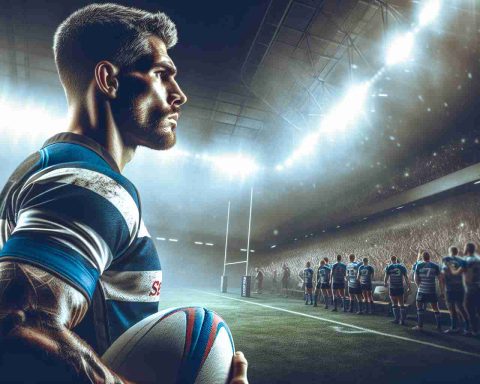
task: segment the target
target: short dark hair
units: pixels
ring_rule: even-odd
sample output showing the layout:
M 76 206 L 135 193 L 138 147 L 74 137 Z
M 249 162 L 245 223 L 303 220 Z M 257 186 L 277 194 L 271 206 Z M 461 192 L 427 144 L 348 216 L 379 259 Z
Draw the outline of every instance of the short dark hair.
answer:
M 149 55 L 150 51 L 148 40 L 149 36 L 158 36 L 165 44 L 167 49 L 173 47 L 177 42 L 177 31 L 175 25 L 169 17 L 162 12 L 152 13 L 138 9 L 110 3 L 103 4 L 90 4 L 74 12 L 60 24 L 55 33 L 53 47 L 56 66 L 62 83 L 66 90 L 68 95 L 78 95 L 85 91 L 89 81 L 93 76 L 93 70 L 96 64 L 103 60 L 108 60 L 121 69 L 131 68 L 141 59 Z
M 458 248 L 454 246 L 451 246 L 449 249 L 449 250 L 454 256 L 458 255 Z
M 424 261 L 429 261 L 430 259 L 430 255 L 428 251 L 424 251 L 423 250 L 422 255 Z
M 339 261 L 343 258 L 342 257 L 339 253 L 339 255 L 337 255 L 336 259 L 337 257 L 337 261 Z
M 472 254 L 472 256 L 475 252 L 476 247 L 474 243 L 467 243 L 465 246 L 465 253 Z
M 397 257 L 395 256 L 391 256 L 391 261 L 394 263 L 398 262 L 397 261 Z
M 364 257 L 363 260 L 364 263 L 368 263 L 369 259 L 366 257 Z

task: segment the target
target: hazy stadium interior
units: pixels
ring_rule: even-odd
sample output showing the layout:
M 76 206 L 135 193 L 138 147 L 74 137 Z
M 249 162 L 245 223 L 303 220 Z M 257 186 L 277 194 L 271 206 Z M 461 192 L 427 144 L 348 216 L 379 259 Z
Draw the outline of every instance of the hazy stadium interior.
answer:
M 163 279 L 160 307 L 198 304 L 213 308 L 228 321 L 238 349 L 244 351 L 249 363 L 250 383 L 382 382 L 467 382 L 479 379 L 480 340 L 426 332 L 420 335 L 392 325 L 384 314 L 360 318 L 304 306 L 301 295 L 285 298 L 268 293 L 273 270 L 281 271 L 282 263 L 289 263 L 294 281 L 308 260 L 316 267 L 322 257 L 353 253 L 359 258 L 369 257 L 379 281 L 391 255 L 397 255 L 410 271 L 420 249 L 430 249 L 434 261 L 440 262 L 452 244 L 461 248 L 469 241 L 480 243 L 480 6 L 479 0 L 444 0 L 435 19 L 422 24 L 419 18 L 427 0 L 317 0 L 153 1 L 117 1 L 151 11 L 162 10 L 174 20 L 179 32 L 179 44 L 169 52 L 179 70 L 177 78 L 189 99 L 182 109 L 175 148 L 162 153 L 140 148 L 134 161 L 126 167 L 125 175 L 135 183 L 142 197 L 143 217 L 161 257 Z M 0 0 L 0 180 L 4 183 L 18 164 L 54 133 L 62 131 L 67 107 L 52 57 L 52 36 L 59 22 L 88 1 Z M 245 275 L 245 264 L 227 266 L 228 294 L 219 293 L 225 253 L 227 206 L 231 203 L 227 256 L 229 262 L 244 261 L 246 256 L 251 189 L 253 196 L 248 274 L 255 276 L 255 266 L 265 271 L 265 294 L 240 298 L 241 275 Z M 411 32 L 414 44 L 407 59 L 385 59 L 394 37 Z M 310 318 L 250 304 L 246 301 L 318 317 Z M 410 311 L 409 322 L 414 325 L 414 311 Z

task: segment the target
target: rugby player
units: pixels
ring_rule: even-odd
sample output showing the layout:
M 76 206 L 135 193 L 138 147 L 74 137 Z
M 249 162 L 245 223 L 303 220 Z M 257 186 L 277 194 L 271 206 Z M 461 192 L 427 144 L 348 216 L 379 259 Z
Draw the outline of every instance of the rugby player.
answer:
M 276 269 L 273 272 L 272 282 L 271 293 L 278 293 L 278 280 L 277 282 L 278 277 L 278 273 Z
M 281 279 L 282 286 L 282 290 L 284 297 L 288 297 L 288 292 L 290 277 L 290 269 L 286 263 L 284 263 L 282 267 L 282 281 Z
M 347 268 L 345 264 L 341 262 L 342 258 L 341 254 L 336 256 L 337 262 L 333 265 L 331 269 L 330 284 L 332 287 L 333 304 L 334 308 L 331 310 L 336 312 L 338 304 L 343 300 L 343 307 L 344 313 L 346 310 L 345 287 L 346 272 Z
M 450 328 L 444 331 L 444 333 L 456 333 L 460 331 L 457 327 L 458 321 L 458 311 L 460 315 L 464 322 L 464 334 L 469 334 L 469 324 L 468 315 L 463 305 L 465 293 L 461 274 L 454 275 L 450 270 L 450 266 L 455 270 L 460 268 L 463 263 L 463 259 L 458 254 L 458 248 L 453 246 L 449 248 L 449 256 L 443 258 L 443 263 L 439 280 L 441 290 L 445 295 L 446 303 L 450 314 L 451 324 Z
M 479 335 L 479 330 L 478 326 L 480 318 L 480 257 L 475 254 L 475 244 L 471 243 L 467 243 L 465 247 L 464 258 L 460 268 L 456 270 L 451 266 L 450 267 L 453 274 L 463 274 L 463 281 L 465 289 L 465 297 L 464 302 L 468 315 L 469 320 L 471 325 L 472 333 L 475 336 Z
M 330 300 L 332 299 L 331 290 L 330 279 L 331 269 L 326 263 L 325 259 L 321 260 L 321 261 L 317 271 L 317 280 L 315 293 L 314 300 L 314 306 L 317 306 L 317 299 L 321 291 L 325 301 L 325 309 L 328 309 Z
M 254 293 L 261 294 L 263 293 L 263 286 L 264 274 L 257 266 L 255 269 L 256 274 L 255 278 L 256 288 L 256 292 Z
M 304 284 L 305 294 L 305 305 L 313 305 L 313 280 L 314 272 L 312 268 L 311 269 L 311 264 L 309 261 L 306 263 L 306 267 L 303 271 L 302 276 L 301 276 Z
M 417 325 L 412 329 L 421 331 L 423 328 L 424 318 L 427 304 L 429 303 L 434 311 L 435 320 L 438 331 L 441 331 L 440 314 L 438 303 L 438 299 L 436 291 L 436 282 L 440 274 L 440 267 L 435 263 L 430 261 L 430 255 L 426 250 L 421 253 L 423 261 L 417 263 L 414 276 L 415 282 L 418 288 L 416 300 L 417 310 Z
M 406 315 L 406 311 L 404 301 L 405 290 L 404 287 L 407 286 L 407 294 L 410 290 L 410 284 L 406 267 L 402 264 L 399 263 L 396 256 L 391 256 L 391 263 L 385 269 L 384 283 L 385 287 L 389 286 L 389 294 L 392 304 L 392 309 L 394 317 L 393 323 L 398 324 L 405 325 Z
M 10 362 L 0 369 L 0 378 L 12 377 L 13 382 L 34 382 L 40 376 L 44 382 L 128 383 L 102 362 L 99 356 L 132 325 L 157 311 L 162 277 L 160 262 L 153 243 L 143 222 L 139 196 L 135 186 L 120 173 L 134 155 L 137 147 L 141 146 L 164 151 L 174 146 L 180 109 L 187 99 L 175 79 L 177 69 L 166 51 L 177 42 L 176 27 L 168 16 L 113 4 L 90 4 L 69 16 L 57 29 L 54 40 L 54 57 L 69 107 L 69 119 L 66 131 L 50 138 L 41 149 L 27 158 L 10 177 L 0 196 L 0 362 Z M 246 361 L 241 354 L 235 354 L 233 383 L 246 383 Z M 8 355 L 16 345 L 23 352 L 19 355 Z
M 347 271 L 348 289 L 350 300 L 349 312 L 353 314 L 354 308 L 354 302 L 357 301 L 357 314 L 362 314 L 362 297 L 361 292 L 360 282 L 358 278 L 359 263 L 355 262 L 355 255 L 350 253 L 349 258 L 349 262 L 347 265 Z
M 361 291 L 365 305 L 365 310 L 371 315 L 374 311 L 374 305 L 372 293 L 372 282 L 374 278 L 374 268 L 368 264 L 369 260 L 366 256 L 363 260 L 363 265 L 359 266 L 358 273 L 357 277 L 360 282 Z

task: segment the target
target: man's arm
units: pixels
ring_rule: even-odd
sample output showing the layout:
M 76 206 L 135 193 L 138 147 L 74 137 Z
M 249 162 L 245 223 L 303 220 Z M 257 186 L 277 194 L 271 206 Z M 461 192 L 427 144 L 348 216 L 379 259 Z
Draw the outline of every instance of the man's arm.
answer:
M 448 267 L 450 271 L 453 275 L 461 275 L 461 274 L 466 272 L 466 269 L 463 267 L 455 268 L 450 264 Z
M 0 342 L 5 341 L 17 342 L 29 348 L 46 352 L 50 358 L 71 367 L 78 377 L 78 382 L 86 382 L 108 384 L 133 384 L 112 371 L 106 366 L 92 348 L 70 330 L 81 322 L 88 309 L 88 302 L 84 295 L 67 283 L 51 274 L 29 264 L 5 261 L 0 263 Z M 247 362 L 242 352 L 238 352 L 234 355 L 232 364 L 233 368 L 231 384 L 248 384 L 247 375 Z
M 441 296 L 445 295 L 445 277 L 443 272 L 441 272 L 438 276 L 440 290 L 440 294 Z
M 88 308 L 88 302 L 84 295 L 67 283 L 51 274 L 31 265 L 17 262 L 7 262 L 0 262 L 0 326 L 2 339 L 22 343 L 33 349 L 46 351 L 50 357 L 71 367 L 81 380 L 87 379 L 94 383 L 129 383 L 117 375 L 106 366 L 91 348 L 70 330 L 82 320 Z
M 389 276 L 387 272 L 385 270 L 384 283 L 385 288 L 388 284 L 388 280 Z
M 408 277 L 408 273 L 405 273 L 404 275 L 404 279 L 407 289 L 407 291 L 410 291 L 411 290 L 411 286 L 410 281 Z

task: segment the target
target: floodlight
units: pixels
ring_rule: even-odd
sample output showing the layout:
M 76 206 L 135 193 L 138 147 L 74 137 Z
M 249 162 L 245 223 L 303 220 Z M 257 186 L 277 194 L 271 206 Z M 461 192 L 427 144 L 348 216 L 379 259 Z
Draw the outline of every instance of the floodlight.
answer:
M 243 155 L 225 155 L 223 156 L 209 156 L 205 159 L 213 164 L 215 168 L 216 168 L 223 173 L 231 177 L 239 177 L 244 178 L 255 173 L 259 168 L 256 162 L 252 159 Z
M 359 116 L 363 111 L 363 109 L 370 84 L 368 81 L 351 87 L 341 102 L 334 107 L 328 114 L 322 123 L 321 130 L 328 134 L 332 134 L 338 132 L 342 132 L 351 124 L 356 121 Z
M 396 37 L 392 42 L 388 50 L 386 60 L 387 65 L 394 65 L 403 62 L 407 61 L 410 57 L 413 49 L 414 41 L 414 36 L 412 32 L 409 32 L 404 35 Z
M 433 22 L 438 16 L 440 11 L 441 5 L 441 4 L 440 0 L 429 0 L 422 9 L 419 15 L 419 24 L 422 28 Z

